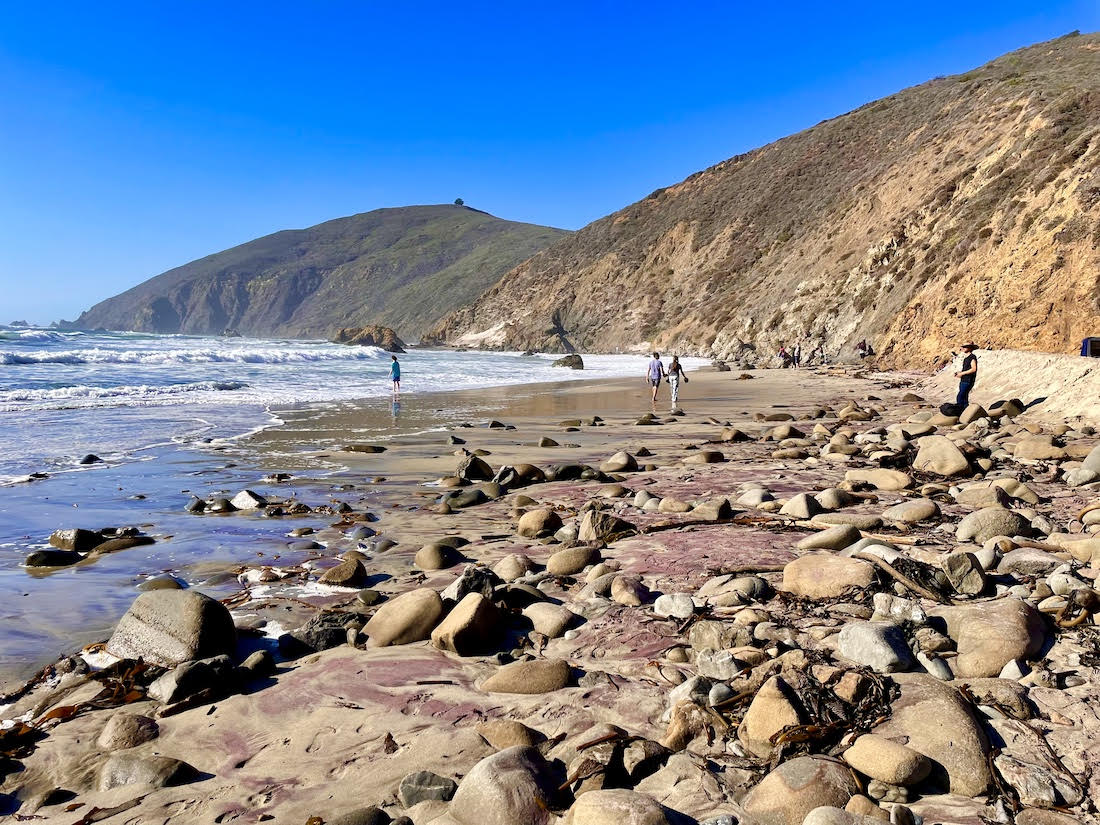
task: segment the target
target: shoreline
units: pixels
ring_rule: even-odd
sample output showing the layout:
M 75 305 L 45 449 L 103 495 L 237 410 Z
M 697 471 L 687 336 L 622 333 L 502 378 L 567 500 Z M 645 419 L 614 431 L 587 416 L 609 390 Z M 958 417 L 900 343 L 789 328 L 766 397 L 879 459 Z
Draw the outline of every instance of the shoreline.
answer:
M 317 546 L 282 556 L 265 549 L 240 567 L 241 584 L 223 596 L 238 629 L 233 688 L 220 676 L 207 699 L 189 706 L 147 698 L 161 690 L 136 681 L 136 701 L 57 717 L 0 787 L 17 811 L 68 824 L 90 808 L 126 806 L 118 821 L 148 821 L 186 811 L 194 820 L 303 821 L 316 814 L 328 822 L 371 804 L 418 824 L 473 825 L 460 801 L 405 791 L 410 775 L 425 769 L 460 784 L 508 756 L 507 745 L 542 744 L 531 759 L 548 759 L 546 771 L 562 771 L 538 812 L 510 811 L 511 821 L 549 825 L 587 793 L 613 788 L 660 803 L 696 823 L 731 815 L 756 824 L 771 756 L 763 757 L 752 701 L 781 675 L 798 691 L 810 690 L 795 674 L 860 682 L 871 671 L 845 657 L 836 632 L 867 622 L 891 580 L 870 576 L 861 593 L 839 599 L 811 590 L 792 599 L 793 562 L 816 557 L 800 545 L 838 522 L 926 566 L 962 547 L 984 550 L 952 535 L 968 509 L 921 471 L 901 490 L 846 482 L 847 473 L 881 467 L 875 453 L 914 457 L 890 437 L 905 427 L 970 436 L 948 424 L 905 423 L 933 411 L 937 403 L 903 399 L 920 377 L 835 367 L 815 369 L 691 373 L 676 417 L 661 409 L 652 424 L 643 378 L 461 391 L 402 401 L 398 432 L 383 440 L 389 405 L 339 405 L 290 413 L 284 423 L 208 458 L 247 460 L 249 473 L 291 471 L 289 482 L 254 488 L 266 497 L 281 491 L 312 508 L 299 516 L 240 513 L 175 517 L 194 529 L 288 536 Z M 994 799 L 956 777 L 957 766 L 914 731 L 900 731 L 915 690 L 927 693 L 922 718 L 952 712 L 977 743 L 985 717 L 980 709 L 952 711 L 955 693 L 915 662 L 879 677 L 894 686 L 875 708 L 887 718 L 851 730 L 902 734 L 948 768 L 943 788 L 919 784 L 901 801 L 847 791 L 871 817 L 901 804 L 928 821 L 972 823 L 993 813 Z M 1082 714 L 1098 668 L 1077 662 L 1080 685 L 1019 682 L 1033 703 L 1075 720 L 1074 728 L 1042 730 L 1069 770 L 1081 770 L 1079 737 L 1100 733 Z M 1092 491 L 1065 492 L 1059 481 L 1014 458 L 1012 446 L 1033 434 L 996 421 L 1008 434 L 1008 450 L 970 472 L 1014 473 L 1040 495 L 1031 508 L 1062 530 Z M 409 599 L 444 597 L 442 629 L 460 615 L 447 593 L 479 593 L 493 619 L 429 641 L 430 627 L 387 646 L 379 623 L 421 622 Z M 102 688 L 72 663 L 20 698 L 12 709 L 39 721 L 53 707 L 78 705 Z M 129 712 L 155 719 L 160 733 L 149 741 L 83 756 L 110 720 Z M 1051 646 L 1028 653 L 1035 672 L 1063 673 L 1087 629 L 1046 630 Z M 451 474 L 479 452 L 492 471 L 511 466 L 529 482 L 499 489 L 480 477 L 459 485 Z M 575 535 L 596 512 L 629 522 L 629 534 L 578 542 Z M 1011 594 L 991 586 L 981 598 L 954 595 L 955 610 L 1000 610 Z M 962 685 L 966 643 L 948 628 L 952 649 L 932 656 Z M 181 760 L 200 774 L 180 784 L 146 770 L 157 759 Z M 1042 461 L 1079 462 L 1097 438 L 1069 430 L 1061 436 L 1075 451 Z M 794 746 L 783 765 L 844 748 L 832 739 Z M 894 505 L 925 507 L 934 503 L 937 516 L 907 522 L 882 518 Z M 504 581 L 486 590 L 460 575 L 471 565 L 492 568 Z M 473 506 L 441 506 L 439 497 L 481 489 L 489 500 Z M 50 788 L 67 788 L 82 808 L 69 814 L 48 797 Z M 710 697 L 747 691 L 749 701 L 705 711 Z M 628 741 L 642 743 L 647 768 L 625 768 Z M 386 446 L 385 452 L 348 453 L 333 448 L 353 442 Z M 1097 571 L 1068 557 L 1072 574 L 1091 586 Z M 245 654 L 256 649 L 275 654 L 255 673 Z M 580 748 L 604 736 L 625 736 L 622 747 Z M 604 766 L 589 777 L 570 781 L 585 758 Z M 132 779 L 116 784 L 103 778 L 125 760 Z M 622 449 L 637 457 L 638 468 L 605 463 Z M 869 575 L 870 565 L 827 549 L 823 552 Z M 959 773 L 989 771 L 985 752 Z M 336 634 L 302 630 L 334 617 Z M 551 532 L 557 535 L 523 534 L 532 518 Z M 1005 752 L 1025 765 L 1030 757 L 1010 741 Z M 1036 579 L 1003 573 L 1030 593 Z M 838 506 L 809 503 L 824 490 Z M 449 535 L 469 542 L 453 548 L 438 543 Z M 303 650 L 324 636 L 335 644 Z M 351 588 L 318 583 L 333 576 Z M 419 426 L 450 419 L 448 429 Z M 503 688 L 517 667 L 524 676 Z

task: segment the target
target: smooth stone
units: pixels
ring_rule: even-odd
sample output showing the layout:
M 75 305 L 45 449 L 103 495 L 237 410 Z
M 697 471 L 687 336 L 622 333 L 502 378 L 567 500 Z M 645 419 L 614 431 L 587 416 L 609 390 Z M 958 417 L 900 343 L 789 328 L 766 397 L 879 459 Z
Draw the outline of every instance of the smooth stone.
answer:
M 451 651 L 461 656 L 467 656 L 489 651 L 495 641 L 498 634 L 500 619 L 500 612 L 495 603 L 478 592 L 468 592 L 431 632 L 430 637 L 433 645 L 438 648 Z
M 815 809 L 824 806 L 842 808 L 858 790 L 855 782 L 847 766 L 838 760 L 822 756 L 801 756 L 783 763 L 766 775 L 742 800 L 742 805 L 754 825 L 801 825 L 808 814 Z
M 152 740 L 159 735 L 159 727 L 156 721 L 150 717 L 118 709 L 108 720 L 97 740 L 97 747 L 104 751 L 112 751 L 128 749 Z
M 860 531 L 850 525 L 840 525 L 831 527 L 809 536 L 798 542 L 796 546 L 799 550 L 822 549 L 837 550 L 842 549 L 860 540 L 861 536 Z
M 378 647 L 405 644 L 429 639 L 432 631 L 443 617 L 443 604 L 438 592 L 429 588 L 421 588 L 398 595 L 382 605 L 361 630 L 368 638 L 368 647 Z
M 919 783 L 929 775 L 932 766 L 927 757 L 903 745 L 876 734 L 864 734 L 856 739 L 850 748 L 844 752 L 843 758 L 852 767 L 871 778 L 895 785 L 907 786 Z
M 157 590 L 140 594 L 120 620 L 107 644 L 107 652 L 120 658 L 141 659 L 168 667 L 192 660 L 233 653 L 236 645 L 236 632 L 232 618 L 227 608 L 219 602 L 194 590 Z
M 887 738 L 905 742 L 906 746 L 926 756 L 932 764 L 931 778 L 935 785 L 956 794 L 972 797 L 984 793 L 991 781 L 988 759 L 990 748 L 985 732 L 973 714 L 969 704 L 956 689 L 929 675 L 904 672 L 890 677 L 901 687 L 901 694 L 894 703 L 891 717 L 872 731 Z
M 579 618 L 577 614 L 562 605 L 556 605 L 549 602 L 537 602 L 524 608 L 521 613 L 532 623 L 534 631 L 552 639 L 560 637 Z
M 887 509 L 882 514 L 883 520 L 899 522 L 907 524 L 913 524 L 938 518 L 941 512 L 939 506 L 935 501 L 921 498 L 902 502 Z
M 685 820 L 647 795 L 626 789 L 602 789 L 588 791 L 578 797 L 567 813 L 563 825 L 679 825 Z
M 625 451 L 620 451 L 611 456 L 599 465 L 599 469 L 604 473 L 634 472 L 638 470 L 638 464 L 635 458 Z
M 562 779 L 536 748 L 517 746 L 500 751 L 479 761 L 461 781 L 449 807 L 449 816 L 462 825 L 550 825 L 553 815 L 551 811 L 557 787 L 561 784 Z
M 579 546 L 558 551 L 549 557 L 546 567 L 547 572 L 556 576 L 571 576 L 580 573 L 585 567 L 598 561 L 600 557 L 599 551 L 592 547 L 584 546 Z
M 904 634 L 899 626 L 890 623 L 853 621 L 846 623 L 839 633 L 837 650 L 840 656 L 858 664 L 867 666 L 879 673 L 891 673 L 910 669 L 913 664 L 913 659 Z
M 184 784 L 196 778 L 198 773 L 192 766 L 178 759 L 162 756 L 124 752 L 117 752 L 110 755 L 100 767 L 96 780 L 96 789 L 101 792 L 128 785 L 139 785 L 151 788 L 159 788 Z
M 891 491 L 902 490 L 912 485 L 912 478 L 907 474 L 898 470 L 884 469 L 858 469 L 845 472 L 845 481 L 855 484 L 864 483 L 881 490 Z
M 509 720 L 493 720 L 479 723 L 475 727 L 475 731 L 492 747 L 497 750 L 503 750 L 510 747 L 534 747 L 546 738 L 537 731 L 517 721 Z
M 918 450 L 912 466 L 916 470 L 947 477 L 971 473 L 969 462 L 964 454 L 953 441 L 944 436 L 930 435 L 917 440 Z
M 356 559 L 350 559 L 324 571 L 319 578 L 319 582 L 332 585 L 348 587 L 359 587 L 365 582 L 367 575 L 363 565 Z
M 677 593 L 679 594 L 665 594 L 657 598 L 654 603 L 654 611 L 658 616 L 682 619 L 686 619 L 693 615 L 695 610 L 694 602 L 689 594 Z
M 481 690 L 488 693 L 541 694 L 564 688 L 569 684 L 571 673 L 568 663 L 559 659 L 538 659 L 516 662 L 502 666 L 499 670 L 482 683 Z
M 823 553 L 815 553 L 803 556 L 790 562 L 784 567 L 781 589 L 799 596 L 811 598 L 835 598 L 852 589 L 865 590 L 874 580 L 875 568 L 865 561 Z
M 534 538 L 553 534 L 562 527 L 563 523 L 558 513 L 549 508 L 539 508 L 525 513 L 518 521 L 517 532 L 520 536 Z
M 742 745 L 752 754 L 763 759 L 769 758 L 774 749 L 770 741 L 771 737 L 788 726 L 802 724 L 807 721 L 803 716 L 801 710 L 793 704 L 790 697 L 796 696 L 796 692 L 783 676 L 772 677 L 762 685 L 753 698 L 737 730 L 737 736 Z
M 422 547 L 414 556 L 413 564 L 422 570 L 431 571 L 445 569 L 453 566 L 461 560 L 462 556 L 457 549 L 441 542 L 433 542 Z
M 999 536 L 1013 536 L 1026 533 L 1029 529 L 1029 521 L 1016 512 L 998 507 L 991 507 L 972 512 L 961 520 L 956 530 L 956 539 L 960 542 L 972 541 L 978 544 L 984 544 L 987 540 Z
M 1041 614 L 1027 602 L 1010 595 L 996 600 L 971 605 L 937 606 L 929 609 L 929 615 L 942 620 L 950 637 L 956 642 L 958 653 L 953 662 L 953 668 L 959 678 L 996 677 L 1007 663 L 1015 659 L 1029 659 L 1039 652 L 1045 642 L 1046 632 Z

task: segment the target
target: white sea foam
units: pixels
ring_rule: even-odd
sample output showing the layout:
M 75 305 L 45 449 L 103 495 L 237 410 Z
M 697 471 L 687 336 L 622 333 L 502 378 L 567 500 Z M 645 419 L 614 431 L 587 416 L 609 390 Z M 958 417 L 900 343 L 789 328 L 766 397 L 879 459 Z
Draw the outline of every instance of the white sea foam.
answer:
M 302 349 L 270 347 L 243 347 L 235 349 L 182 349 L 166 351 L 132 350 L 119 350 L 102 348 L 74 350 L 0 351 L 0 364 L 9 366 L 54 364 L 71 365 L 96 365 L 119 364 L 151 365 L 240 364 L 285 364 L 333 361 L 363 361 L 378 360 L 387 354 L 378 347 L 343 347 L 339 349 Z
M 150 396 L 174 396 L 188 393 L 230 391 L 246 388 L 247 384 L 243 382 L 225 381 L 207 381 L 184 384 L 175 384 L 164 386 L 136 385 L 131 386 L 99 387 L 81 385 L 48 389 L 24 389 L 0 391 L 0 409 L 15 410 L 14 402 L 43 402 L 91 399 L 111 399 L 120 401 L 149 399 Z M 22 405 L 17 409 L 23 409 Z

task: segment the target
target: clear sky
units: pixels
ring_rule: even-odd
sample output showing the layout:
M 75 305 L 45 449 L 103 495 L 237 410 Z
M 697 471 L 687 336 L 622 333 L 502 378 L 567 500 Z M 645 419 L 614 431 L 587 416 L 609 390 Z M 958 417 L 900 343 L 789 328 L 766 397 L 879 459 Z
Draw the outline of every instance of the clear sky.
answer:
M 577 228 L 706 166 L 934 76 L 964 71 L 1008 51 L 1070 32 L 1100 30 L 1099 0 L 887 3 L 801 2 L 410 2 L 142 2 L 0 3 L 0 321 L 64 318 L 168 268 L 270 232 L 385 206 L 465 200 L 468 204 L 510 219 Z

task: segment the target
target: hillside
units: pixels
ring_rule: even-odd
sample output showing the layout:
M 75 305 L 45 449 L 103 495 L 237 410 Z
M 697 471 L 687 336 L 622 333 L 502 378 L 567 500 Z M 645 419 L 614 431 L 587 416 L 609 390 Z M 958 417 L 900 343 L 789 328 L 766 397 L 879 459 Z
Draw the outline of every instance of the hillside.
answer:
M 75 326 L 167 333 L 218 334 L 230 327 L 246 335 L 275 335 L 293 337 L 326 337 L 338 328 L 378 323 L 394 328 L 407 340 L 416 340 L 426 326 L 453 309 L 470 302 L 508 270 L 566 234 L 563 230 L 508 221 L 456 204 L 384 209 L 332 220 L 307 229 L 281 231 L 170 270 L 89 309 L 75 322 Z
M 744 352 L 773 353 L 781 342 L 824 339 L 831 353 L 850 354 L 856 341 L 870 338 L 886 363 L 924 365 L 969 337 L 984 345 L 1070 352 L 1085 334 L 1100 334 L 1100 35 L 1070 35 L 1004 56 L 972 72 L 929 81 L 693 175 L 589 226 L 513 269 L 471 306 L 458 310 L 433 329 L 435 339 L 489 347 L 611 351 L 647 347 L 731 357 Z

